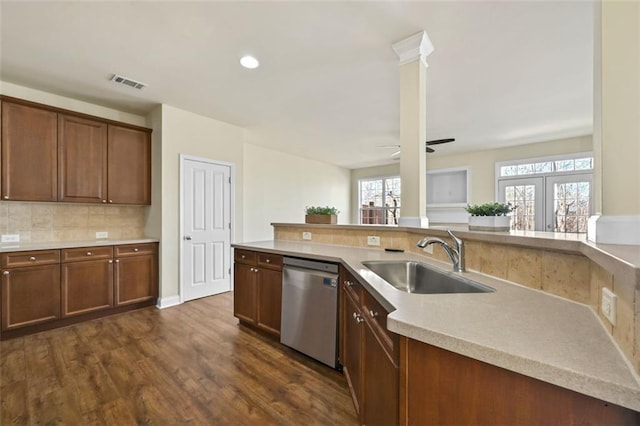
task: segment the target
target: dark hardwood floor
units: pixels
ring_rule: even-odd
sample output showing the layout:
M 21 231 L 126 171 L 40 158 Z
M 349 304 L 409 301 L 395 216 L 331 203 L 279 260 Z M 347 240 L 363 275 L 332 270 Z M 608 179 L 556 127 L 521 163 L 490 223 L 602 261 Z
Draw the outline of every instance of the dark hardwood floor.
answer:
M 228 293 L 188 302 L 182 305 L 162 310 L 153 307 L 7 341 L 0 342 L 0 425 L 60 424 L 73 425 L 112 424 L 123 425 L 146 424 L 177 425 L 190 424 L 249 425 L 253 424 L 308 425 L 356 425 L 357 421 L 347 386 L 341 374 L 238 324 L 232 313 L 232 293 Z

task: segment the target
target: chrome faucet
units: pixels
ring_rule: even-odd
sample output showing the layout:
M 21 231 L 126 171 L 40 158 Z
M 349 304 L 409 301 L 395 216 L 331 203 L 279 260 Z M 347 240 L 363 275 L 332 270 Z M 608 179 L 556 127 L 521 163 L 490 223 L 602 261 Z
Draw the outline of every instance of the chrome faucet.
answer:
M 441 245 L 445 251 L 446 251 L 452 262 L 454 271 L 459 272 L 465 272 L 465 254 L 463 241 L 454 235 L 451 230 L 447 230 L 448 234 L 453 240 L 455 244 L 455 248 L 452 247 L 443 240 L 439 238 L 432 238 L 426 237 L 420 240 L 417 244 L 418 247 L 423 248 L 435 243 Z

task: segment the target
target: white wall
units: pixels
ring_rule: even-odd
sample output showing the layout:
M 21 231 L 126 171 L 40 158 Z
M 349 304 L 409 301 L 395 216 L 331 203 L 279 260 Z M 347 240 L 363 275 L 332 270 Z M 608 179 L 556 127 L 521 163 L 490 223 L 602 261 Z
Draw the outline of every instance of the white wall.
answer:
M 289 223 L 300 223 L 304 221 L 304 210 L 306 206 L 333 206 L 341 210 L 337 223 L 348 223 L 350 207 L 350 170 L 317 161 L 303 158 L 251 144 L 244 144 L 244 233 L 245 241 L 269 240 L 273 238 L 272 222 Z
M 151 210 L 160 209 L 161 221 L 153 225 L 153 229 L 149 229 L 150 233 L 161 235 L 160 273 L 161 277 L 160 298 L 166 299 L 179 294 L 179 256 L 180 242 L 179 215 L 180 195 L 179 156 L 183 154 L 207 158 L 235 164 L 235 179 L 236 197 L 233 237 L 237 241 L 242 241 L 243 237 L 242 203 L 243 173 L 242 155 L 244 138 L 244 130 L 239 127 L 163 104 L 161 110 L 161 132 L 162 136 L 161 167 L 161 182 L 154 181 L 155 195 L 160 185 L 161 197 L 160 203 L 154 204 Z

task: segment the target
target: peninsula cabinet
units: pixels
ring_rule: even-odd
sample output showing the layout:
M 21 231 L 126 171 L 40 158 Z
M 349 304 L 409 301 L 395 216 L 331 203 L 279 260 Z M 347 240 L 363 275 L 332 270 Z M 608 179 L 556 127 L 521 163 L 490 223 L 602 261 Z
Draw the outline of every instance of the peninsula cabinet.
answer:
M 1 103 L 1 136 L 2 140 L 1 155 L 1 198 L 5 200 L 28 201 L 57 201 L 57 114 L 51 111 L 6 101 Z
M 151 200 L 151 131 L 148 129 L 0 95 L 2 111 L 2 154 L 1 191 L 3 200 L 128 204 L 149 205 Z
M 282 256 L 273 254 L 239 249 L 234 249 L 234 314 L 241 322 L 278 337 L 280 336 L 281 323 L 282 289 Z
M 343 271 L 342 294 L 343 301 L 341 314 L 342 348 L 341 360 L 360 423 L 364 425 L 396 425 L 399 421 L 399 399 L 398 336 L 386 330 L 386 318 L 389 312 L 373 298 L 349 272 Z
M 2 287 L 2 310 L 1 329 L 4 331 L 51 321 L 60 318 L 60 279 L 59 250 L 48 250 L 44 251 L 32 251 L 0 254 L 0 262 L 3 270 L 1 283 Z

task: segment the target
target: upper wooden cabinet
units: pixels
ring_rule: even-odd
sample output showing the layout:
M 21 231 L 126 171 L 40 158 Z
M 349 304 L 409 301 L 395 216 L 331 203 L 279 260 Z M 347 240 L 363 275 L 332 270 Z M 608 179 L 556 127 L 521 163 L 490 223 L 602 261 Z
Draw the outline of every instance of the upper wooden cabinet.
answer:
M 129 204 L 151 204 L 151 141 L 149 129 L 103 119 L 4 96 L 2 96 L 2 181 L 1 186 L 2 200 Z
M 107 123 L 59 114 L 58 119 L 58 159 L 59 169 L 58 201 L 93 203 L 107 203 Z
M 2 105 L 2 151 L 1 195 L 3 200 L 30 201 L 57 201 L 57 114 L 51 111 L 4 101 Z
M 120 126 L 109 125 L 108 130 L 108 199 L 109 203 L 128 204 L 151 204 L 151 146 L 149 133 Z

